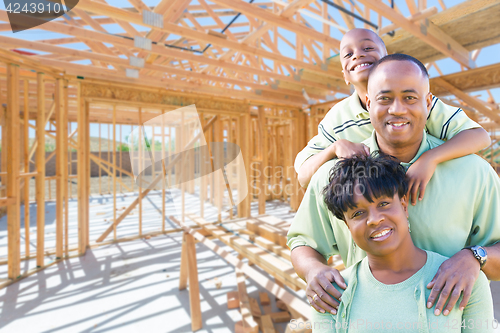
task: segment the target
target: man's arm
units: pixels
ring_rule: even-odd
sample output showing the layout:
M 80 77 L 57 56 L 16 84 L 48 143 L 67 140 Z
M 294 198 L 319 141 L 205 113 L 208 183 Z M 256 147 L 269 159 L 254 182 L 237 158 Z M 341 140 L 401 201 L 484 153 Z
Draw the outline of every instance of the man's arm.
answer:
M 427 287 L 432 289 L 428 299 L 427 307 L 431 308 L 437 299 L 435 314 L 438 315 L 443 311 L 444 316 L 448 314 L 454 306 L 463 291 L 463 298 L 459 306 L 461 310 L 466 306 L 470 298 L 473 286 L 479 275 L 480 265 L 478 261 L 474 256 L 471 250 L 467 249 L 463 249 L 447 260 L 441 265 L 433 279 Z M 500 280 L 500 243 L 485 248 L 487 252 L 487 260 L 482 269 L 489 280 Z M 442 310 L 448 299 L 449 297 L 448 305 Z
M 492 246 L 486 247 L 487 255 L 487 260 L 482 269 L 485 274 L 489 280 L 500 281 L 500 242 Z
M 292 264 L 298 276 L 304 280 L 307 284 L 306 295 L 310 304 L 318 311 L 322 313 L 328 312 L 335 314 L 339 304 L 338 300 L 342 294 L 332 285 L 333 281 L 343 289 L 347 288 L 346 287 L 344 280 L 339 271 L 329 266 L 323 256 L 315 250 L 308 246 L 301 246 L 294 248 L 291 252 L 291 258 Z

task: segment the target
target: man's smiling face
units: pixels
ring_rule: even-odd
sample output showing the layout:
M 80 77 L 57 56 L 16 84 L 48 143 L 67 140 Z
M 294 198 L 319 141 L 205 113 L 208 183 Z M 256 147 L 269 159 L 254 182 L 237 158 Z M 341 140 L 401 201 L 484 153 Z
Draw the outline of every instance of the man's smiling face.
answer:
M 387 54 L 387 52 L 382 40 L 376 34 L 370 30 L 364 29 L 353 29 L 344 35 L 341 42 L 340 49 L 340 59 L 342 66 L 342 70 L 346 84 L 352 83 L 355 84 L 366 82 L 368 78 L 368 73 L 373 63 L 377 61 Z
M 367 106 L 372 124 L 376 132 L 378 142 L 382 141 L 387 145 L 394 147 L 404 147 L 421 142 L 424 128 L 433 97 L 429 91 L 429 80 L 415 63 L 408 61 L 400 61 L 392 60 L 379 64 L 370 75 L 368 85 Z

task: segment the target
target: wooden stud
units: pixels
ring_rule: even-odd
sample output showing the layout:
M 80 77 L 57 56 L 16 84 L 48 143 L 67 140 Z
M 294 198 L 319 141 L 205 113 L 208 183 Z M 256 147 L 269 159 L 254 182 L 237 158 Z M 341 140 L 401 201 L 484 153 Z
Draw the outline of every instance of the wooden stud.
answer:
M 219 170 L 215 170 L 214 184 L 215 196 L 215 205 L 218 211 L 218 221 L 222 220 L 221 216 L 222 210 L 222 202 L 224 191 L 222 184 L 224 183 L 223 174 L 222 176 L 223 170 L 221 169 Z M 223 128 L 222 119 L 219 117 L 214 124 L 213 130 L 214 134 L 214 141 L 220 144 L 223 140 Z M 216 155 L 213 155 L 213 157 L 217 162 L 219 164 L 223 158 L 222 152 L 221 148 L 216 150 Z
M 138 137 L 139 169 L 141 172 L 143 169 L 143 157 L 144 153 L 143 148 L 143 140 L 142 140 L 144 129 L 142 119 L 142 108 L 139 108 L 139 129 L 138 133 L 139 133 Z M 140 236 L 142 233 L 142 200 L 141 196 L 142 192 L 142 180 L 143 176 L 139 176 L 139 198 L 138 221 L 139 223 L 138 226 L 139 229 L 138 232 Z M 113 228 L 116 228 L 117 222 L 116 219 L 113 224 Z
M 267 146 L 267 130 L 265 114 L 265 110 L 264 106 L 258 106 L 258 120 L 259 124 L 258 139 L 258 144 L 260 152 L 260 176 L 259 180 L 260 186 L 258 197 L 258 210 L 259 214 L 265 214 L 266 209 L 265 204 L 266 206 L 266 177 L 265 173 L 267 168 L 267 155 L 268 151 Z
M 202 318 L 200 302 L 200 297 L 197 266 L 195 241 L 194 237 L 190 234 L 186 233 L 186 244 L 188 263 L 188 272 L 189 288 L 190 306 L 191 322 L 191 326 L 192 332 L 202 328 Z
M 15 201 L 7 207 L 7 226 L 8 248 L 8 279 L 16 279 L 20 274 L 20 217 L 19 212 L 20 208 L 19 185 L 18 174 L 19 176 L 20 158 L 19 149 L 16 148 L 20 138 L 19 127 L 20 123 L 19 114 L 19 66 L 7 63 L 7 99 L 6 128 L 8 132 L 6 144 L 7 156 L 8 163 L 7 164 L 7 197 L 11 198 Z
M 108 164 L 111 164 L 111 151 L 110 146 L 111 142 L 110 131 L 110 125 L 108 122 L 107 127 L 107 160 Z M 111 192 L 111 184 L 110 177 L 112 177 L 113 176 L 109 173 L 107 173 L 107 176 L 106 181 L 107 179 L 108 194 L 112 193 Z
M 77 175 L 78 179 L 77 183 L 78 199 L 78 251 L 81 255 L 85 253 L 89 242 L 89 207 L 90 163 L 90 148 L 88 144 L 89 140 L 89 128 L 90 128 L 88 120 L 89 110 L 89 105 L 82 100 L 81 95 L 81 86 L 78 82 L 77 87 L 78 123 L 77 125 L 79 133 L 78 138 L 78 143 L 77 158 L 78 162 L 77 167 Z
M 63 110 L 62 121 L 63 127 L 62 131 L 64 135 L 63 140 L 63 145 L 64 155 L 62 163 L 64 163 L 63 172 L 63 178 L 64 212 L 64 249 L 66 257 L 69 257 L 69 211 L 68 188 L 68 177 L 69 173 L 68 164 L 68 136 L 68 80 L 62 80 L 63 88 L 62 93 L 63 107 L 62 112 Z
M 209 176 L 206 171 L 208 166 L 206 164 L 207 158 L 206 149 L 200 149 L 199 160 L 199 168 L 201 177 L 200 178 L 200 217 L 204 218 L 204 208 L 206 199 L 207 189 L 207 178 L 211 176 Z M 205 117 L 201 112 L 200 117 L 201 126 L 204 127 L 206 122 Z M 206 145 L 206 139 L 201 141 L 203 143 Z
M 240 309 L 242 317 L 244 330 L 246 332 L 258 333 L 259 329 L 258 325 L 253 318 L 250 306 L 250 304 L 246 289 L 245 275 L 240 269 L 236 269 L 236 280 L 238 288 L 238 292 L 240 303 Z
M 162 231 L 165 231 L 166 209 L 166 186 L 167 188 L 165 169 L 163 169 L 161 173 L 162 173 L 162 186 L 161 190 L 162 194 L 162 218 L 161 216 L 162 224 Z M 165 132 L 164 115 L 165 111 L 163 108 L 161 111 L 162 115 L 161 122 L 161 134 L 162 138 L 161 143 L 161 158 L 163 160 L 161 161 L 165 161 L 166 156 L 165 151 Z M 164 162 L 161 164 L 164 166 Z
M 65 185 L 63 177 L 64 169 L 65 165 L 64 160 L 65 153 L 63 141 L 67 134 L 62 130 L 64 129 L 63 120 L 64 115 L 63 102 L 63 79 L 56 79 L 56 86 L 55 100 L 56 104 L 56 121 L 57 125 L 56 130 L 56 202 L 56 258 L 60 259 L 63 255 L 63 239 L 64 207 L 64 187 Z
M 120 169 L 119 173 L 120 177 L 120 193 L 123 193 L 122 187 L 123 179 L 123 172 L 121 171 L 123 168 L 122 164 L 123 160 L 122 155 L 123 150 L 122 133 L 122 124 L 120 124 L 119 127 L 120 149 L 119 153 L 120 161 Z M 116 114 L 115 117 L 116 119 Z
M 188 281 L 188 264 L 187 243 L 186 245 L 187 240 L 186 233 L 184 233 L 183 236 L 181 252 L 180 276 L 179 279 L 179 290 L 183 290 L 186 289 Z
M 113 181 L 113 222 L 117 221 L 116 220 L 116 208 L 117 210 L 116 203 L 116 174 L 117 170 L 116 169 L 117 165 L 116 160 L 116 105 L 113 105 L 113 169 L 112 167 L 113 175 L 112 173 Z M 116 230 L 116 225 L 113 230 L 113 237 L 116 241 L 117 237 Z M 109 157 L 109 153 L 108 151 L 108 155 Z
M 39 72 L 37 75 L 37 114 L 36 127 L 37 125 L 36 138 L 38 143 L 38 147 L 36 151 L 36 164 L 38 175 L 36 179 L 36 192 L 37 214 L 37 246 L 36 251 L 37 263 L 37 267 L 44 266 L 45 229 L 45 174 L 46 172 L 45 165 L 45 89 L 44 74 Z
M 23 129 L 24 129 L 23 133 L 24 153 L 23 159 L 24 163 L 24 172 L 29 173 L 30 169 L 29 146 L 29 83 L 26 78 L 23 83 L 24 97 L 23 119 L 24 123 Z M 25 238 L 25 254 L 29 256 L 30 250 L 30 204 L 29 193 L 30 185 L 29 187 L 30 179 L 25 178 L 21 181 L 24 182 L 24 216 Z

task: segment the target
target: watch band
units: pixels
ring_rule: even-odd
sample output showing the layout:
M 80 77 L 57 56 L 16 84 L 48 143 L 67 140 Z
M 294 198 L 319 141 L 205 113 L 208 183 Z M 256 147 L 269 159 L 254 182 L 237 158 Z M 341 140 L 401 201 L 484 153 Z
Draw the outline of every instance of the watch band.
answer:
M 481 246 L 475 245 L 477 246 L 470 246 L 463 248 L 466 249 L 470 249 L 472 252 L 474 256 L 478 261 L 480 263 L 480 267 L 482 268 L 486 262 L 487 258 L 487 251 Z

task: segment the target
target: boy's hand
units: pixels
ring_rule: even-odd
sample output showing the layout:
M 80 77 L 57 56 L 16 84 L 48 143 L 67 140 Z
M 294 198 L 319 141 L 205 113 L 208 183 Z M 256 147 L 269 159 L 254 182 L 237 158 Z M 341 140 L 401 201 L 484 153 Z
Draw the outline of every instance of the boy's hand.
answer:
M 409 168 L 407 172 L 409 179 L 408 197 L 411 204 L 416 206 L 417 198 L 418 193 L 418 200 L 422 200 L 424 196 L 426 187 L 428 183 L 432 177 L 437 165 L 431 158 L 427 158 L 425 152 Z
M 366 156 L 370 155 L 370 149 L 365 145 L 361 143 L 355 143 L 344 139 L 340 139 L 332 145 L 335 152 L 336 158 L 349 158 L 355 155 L 366 155 Z

